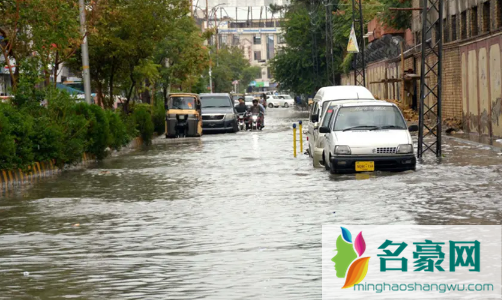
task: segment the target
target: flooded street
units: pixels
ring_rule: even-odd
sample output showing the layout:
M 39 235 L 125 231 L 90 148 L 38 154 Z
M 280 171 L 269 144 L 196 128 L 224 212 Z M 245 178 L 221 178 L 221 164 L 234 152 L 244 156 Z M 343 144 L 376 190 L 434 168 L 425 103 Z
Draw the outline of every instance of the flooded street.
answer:
M 138 150 L 110 158 L 85 170 L 72 170 L 50 179 L 45 179 L 29 188 L 0 197 L 0 299 L 321 299 L 321 225 L 328 224 L 488 225 L 502 223 L 502 155 L 485 146 L 468 144 L 445 138 L 442 164 L 417 164 L 417 171 L 393 174 L 381 173 L 365 177 L 360 175 L 331 175 L 323 169 L 313 169 L 311 159 L 302 153 L 293 158 L 291 125 L 308 115 L 289 109 L 268 109 L 263 132 L 240 132 L 236 134 L 205 135 L 200 139 L 167 140 L 160 137 L 149 150 Z

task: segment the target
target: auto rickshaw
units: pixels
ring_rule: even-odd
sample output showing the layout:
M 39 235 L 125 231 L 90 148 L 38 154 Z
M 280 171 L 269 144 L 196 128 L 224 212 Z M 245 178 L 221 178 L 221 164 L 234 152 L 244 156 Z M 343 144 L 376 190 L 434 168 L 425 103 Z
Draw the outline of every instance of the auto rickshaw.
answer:
M 165 101 L 166 117 L 165 126 L 166 138 L 187 137 L 200 137 L 202 134 L 202 125 L 201 104 L 199 96 L 197 94 L 183 93 L 173 93 L 168 96 L 166 103 Z

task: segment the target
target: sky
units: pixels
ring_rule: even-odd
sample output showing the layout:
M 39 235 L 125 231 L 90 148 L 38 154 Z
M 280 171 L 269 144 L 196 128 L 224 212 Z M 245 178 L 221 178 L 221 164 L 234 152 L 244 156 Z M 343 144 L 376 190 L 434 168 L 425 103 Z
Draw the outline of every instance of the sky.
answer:
M 253 19 L 260 19 L 260 12 L 261 10 L 263 20 L 265 17 L 265 12 L 266 8 L 271 4 L 275 4 L 282 5 L 286 4 L 290 2 L 289 0 L 207 0 L 209 9 L 211 12 L 211 9 L 217 6 L 216 11 L 217 9 L 218 18 L 220 18 L 220 15 L 234 19 L 237 14 L 237 20 L 244 20 L 248 18 L 248 7 L 251 7 L 250 12 L 250 16 L 252 11 Z M 194 10 L 203 10 L 205 13 L 206 4 L 206 0 L 194 0 Z M 269 10 L 267 14 L 268 19 L 272 16 Z M 213 17 L 214 12 L 209 14 Z

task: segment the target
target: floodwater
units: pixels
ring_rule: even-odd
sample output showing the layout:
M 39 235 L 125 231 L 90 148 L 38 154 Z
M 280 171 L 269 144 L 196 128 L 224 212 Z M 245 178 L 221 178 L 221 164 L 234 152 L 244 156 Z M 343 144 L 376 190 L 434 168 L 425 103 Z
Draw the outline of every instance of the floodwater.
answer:
M 418 165 L 416 172 L 366 175 L 331 175 L 323 169 L 313 169 L 307 154 L 293 158 L 291 124 L 307 116 L 292 109 L 268 109 L 263 132 L 241 132 L 234 134 L 205 135 L 201 139 L 157 140 L 150 149 L 134 151 L 110 158 L 85 170 L 68 171 L 57 177 L 42 180 L 31 187 L 0 198 L 0 299 L 321 299 L 321 225 L 326 224 L 424 224 L 447 225 L 501 224 L 502 155 L 488 147 L 463 143 L 445 138 L 442 164 L 430 163 Z

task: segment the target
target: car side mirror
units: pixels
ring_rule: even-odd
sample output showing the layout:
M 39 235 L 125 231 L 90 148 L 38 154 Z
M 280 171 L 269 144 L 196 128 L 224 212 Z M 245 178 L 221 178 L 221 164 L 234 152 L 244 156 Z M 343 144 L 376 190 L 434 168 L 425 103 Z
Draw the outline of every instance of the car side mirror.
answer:
M 316 122 L 318 122 L 319 117 L 320 116 L 316 114 L 311 116 L 311 121 L 315 123 Z
M 324 127 L 320 127 L 319 132 L 322 133 L 330 133 L 330 129 L 328 127 L 322 126 Z
M 419 131 L 419 129 L 418 125 L 412 125 L 408 127 L 408 130 L 411 132 L 415 132 Z

